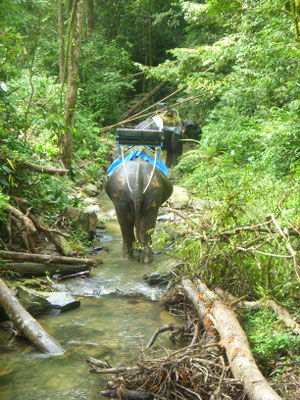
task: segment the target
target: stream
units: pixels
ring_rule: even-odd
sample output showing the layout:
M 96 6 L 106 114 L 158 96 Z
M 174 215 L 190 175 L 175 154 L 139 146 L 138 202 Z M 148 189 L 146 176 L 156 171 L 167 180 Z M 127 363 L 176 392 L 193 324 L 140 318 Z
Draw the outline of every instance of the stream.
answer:
M 14 340 L 0 356 L 0 400 L 77 400 L 82 399 L 91 400 L 100 399 L 100 393 L 109 377 L 90 373 L 84 356 L 88 355 L 103 360 L 107 360 L 112 366 L 129 365 L 134 362 L 141 346 L 146 346 L 156 328 L 172 323 L 181 325 L 182 321 L 168 314 L 157 301 L 163 292 L 158 288 L 149 286 L 143 279 L 144 274 L 151 272 L 154 264 L 164 260 L 163 255 L 156 255 L 152 265 L 143 265 L 134 260 L 124 260 L 121 256 L 122 241 L 119 226 L 113 214 L 113 206 L 108 197 L 102 196 L 100 201 L 105 221 L 105 230 L 97 231 L 97 240 L 94 247 L 103 247 L 107 249 L 92 253 L 103 259 L 104 264 L 91 270 L 91 276 L 86 278 L 78 278 L 60 282 L 56 285 L 59 290 L 67 290 L 80 298 L 81 304 L 79 308 L 61 313 L 42 314 L 38 320 L 45 329 L 59 341 L 66 351 L 66 356 L 52 357 L 39 353 L 25 341 Z M 156 343 L 165 347 L 175 348 L 164 333 L 159 336 Z

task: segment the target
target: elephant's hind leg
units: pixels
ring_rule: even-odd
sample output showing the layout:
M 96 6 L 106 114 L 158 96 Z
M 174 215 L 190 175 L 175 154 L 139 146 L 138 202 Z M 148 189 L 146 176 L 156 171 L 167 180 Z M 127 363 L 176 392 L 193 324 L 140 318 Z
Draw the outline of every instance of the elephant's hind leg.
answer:
M 145 263 L 150 263 L 154 260 L 153 259 L 152 251 L 150 247 L 151 240 L 151 236 L 155 227 L 156 223 L 157 213 L 158 215 L 158 209 L 150 209 L 142 216 L 140 224 L 140 236 L 139 240 L 143 248 L 142 257 L 142 262 Z
M 117 206 L 115 207 L 122 234 L 123 244 L 123 250 L 122 254 L 124 258 L 129 259 L 133 259 L 133 244 L 135 240 L 134 230 L 134 226 L 133 217 L 129 207 L 124 206 Z

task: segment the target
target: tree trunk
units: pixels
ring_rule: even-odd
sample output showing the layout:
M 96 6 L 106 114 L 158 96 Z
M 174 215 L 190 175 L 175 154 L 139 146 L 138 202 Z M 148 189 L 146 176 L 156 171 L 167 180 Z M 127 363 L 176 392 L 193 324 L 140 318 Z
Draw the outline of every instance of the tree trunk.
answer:
M 58 26 L 59 46 L 59 80 L 61 84 L 62 84 L 64 77 L 65 53 L 63 52 L 65 51 L 64 46 L 64 24 L 63 9 L 64 5 L 63 4 L 63 0 L 59 1 L 58 22 Z
M 45 276 L 47 272 L 51 276 L 57 274 L 62 275 L 66 275 L 80 272 L 89 270 L 91 268 L 88 266 L 83 264 L 79 265 L 62 264 L 52 263 L 23 263 L 25 262 L 17 263 L 13 262 L 9 262 L 5 265 L 0 267 L 0 270 L 5 271 L 13 271 L 23 276 L 23 275 Z
M 70 55 L 68 67 L 68 78 L 66 98 L 64 121 L 65 129 L 66 129 L 62 137 L 61 145 L 62 147 L 62 159 L 65 166 L 68 170 L 71 166 L 73 154 L 73 129 L 75 117 L 75 109 L 77 100 L 78 88 L 78 75 L 81 41 L 83 21 L 83 13 L 84 5 L 83 0 L 74 0 L 73 6 L 76 15 L 74 25 L 70 49 Z
M 0 250 L 0 257 L 6 260 L 12 260 L 16 261 L 46 263 L 66 264 L 73 265 L 84 265 L 82 264 L 93 266 L 98 266 L 99 262 L 92 259 L 76 258 L 70 257 L 56 256 L 37 254 L 25 253 L 6 251 Z
M 26 169 L 28 169 L 35 172 L 43 173 L 53 175 L 64 175 L 68 173 L 69 171 L 70 170 L 59 168 L 58 168 L 43 166 L 32 163 L 28 161 L 23 161 L 17 164 Z
M 187 295 L 193 303 L 202 320 L 210 319 L 215 325 L 220 335 L 222 344 L 225 348 L 229 363 L 234 376 L 241 381 L 250 400 L 282 400 L 270 386 L 257 367 L 253 356 L 249 346 L 247 338 L 238 321 L 234 313 L 233 309 L 222 303 L 217 296 L 207 288 L 205 284 L 198 280 L 196 286 L 189 280 L 183 280 L 182 285 Z
M 111 23 L 110 30 L 107 39 L 107 41 L 113 40 L 111 39 L 116 36 L 117 32 L 115 31 L 114 33 L 115 27 L 116 27 L 118 23 L 118 19 L 120 6 L 121 1 L 119 0 L 118 1 L 118 2 L 115 9 L 115 13 Z
M 59 343 L 49 334 L 44 330 L 41 326 L 21 305 L 17 299 L 6 285 L 2 279 L 0 279 L 0 303 L 3 308 L 11 320 L 20 331 L 22 331 L 26 338 L 30 340 L 36 347 L 46 353 L 49 353 L 53 355 L 61 355 L 65 353 L 65 351 Z
M 94 9 L 93 0 L 86 0 L 86 21 L 87 31 L 87 35 L 90 36 L 93 34 L 94 28 Z

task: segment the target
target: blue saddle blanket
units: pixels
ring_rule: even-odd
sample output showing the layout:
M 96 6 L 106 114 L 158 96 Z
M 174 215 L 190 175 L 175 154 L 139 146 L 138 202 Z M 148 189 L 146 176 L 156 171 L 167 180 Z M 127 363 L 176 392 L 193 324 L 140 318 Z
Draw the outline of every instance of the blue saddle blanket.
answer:
M 151 163 L 153 166 L 155 161 L 153 158 L 146 154 L 141 150 L 137 151 L 133 151 L 123 159 L 126 162 L 131 161 L 139 157 L 146 161 Z M 156 159 L 156 164 L 155 166 L 166 176 L 169 172 L 168 168 L 165 165 L 160 159 Z M 112 174 L 118 166 L 122 163 L 122 159 L 118 158 L 111 164 L 107 171 L 109 176 L 113 175 Z

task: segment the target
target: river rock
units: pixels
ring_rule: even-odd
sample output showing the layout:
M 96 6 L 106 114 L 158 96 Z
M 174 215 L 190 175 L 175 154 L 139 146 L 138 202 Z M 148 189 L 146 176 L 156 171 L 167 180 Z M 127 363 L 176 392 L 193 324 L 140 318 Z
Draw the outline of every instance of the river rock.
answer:
M 42 292 L 27 288 L 23 286 L 18 287 L 18 296 L 22 304 L 27 311 L 33 314 L 38 314 L 53 309 L 57 309 L 61 311 L 65 311 L 76 308 L 80 306 L 80 301 L 75 297 L 68 292 Z
M 92 184 L 88 184 L 85 188 L 84 186 L 83 192 L 88 196 L 93 197 L 97 196 L 97 195 L 99 191 L 96 186 L 97 185 Z
M 161 274 L 157 272 L 154 272 L 149 275 L 145 275 L 144 278 L 148 285 L 153 286 L 162 286 L 167 285 L 171 277 L 169 274 Z
M 62 216 L 69 218 L 75 228 L 87 233 L 88 237 L 90 240 L 94 238 L 96 232 L 97 220 L 97 215 L 94 211 L 90 211 L 85 209 L 80 209 L 72 207 L 65 207 L 62 212 Z
M 170 206 L 176 209 L 180 209 L 184 208 L 188 205 L 189 201 L 189 196 L 187 191 L 185 188 L 175 185 L 173 187 L 173 192 L 171 197 L 169 200 Z

